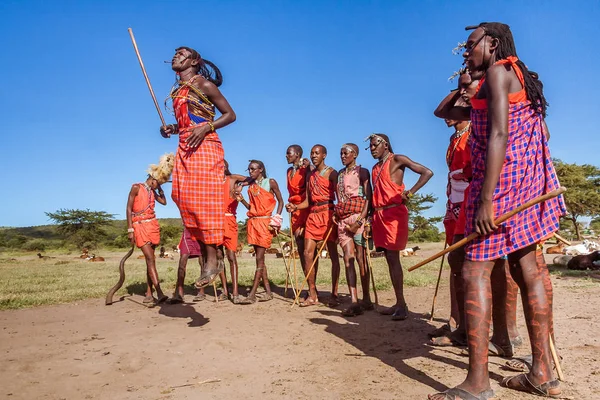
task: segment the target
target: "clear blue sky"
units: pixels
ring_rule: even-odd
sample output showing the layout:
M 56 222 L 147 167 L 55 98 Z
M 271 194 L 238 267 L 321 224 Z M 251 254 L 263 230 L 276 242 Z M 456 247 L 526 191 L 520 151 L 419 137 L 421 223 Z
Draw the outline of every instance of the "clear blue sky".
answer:
M 177 139 L 164 140 L 157 131 L 160 123 L 142 76 L 126 28 L 132 27 L 160 104 L 176 79 L 168 64 L 176 47 L 184 45 L 197 49 L 202 56 L 218 64 L 225 78 L 221 89 L 237 113 L 238 121 L 219 131 L 232 172 L 242 173 L 251 157 L 265 162 L 269 175 L 278 181 L 286 198 L 284 153 L 288 144 L 299 143 L 308 152 L 312 144 L 321 143 L 329 148 L 328 164 L 340 169 L 339 148 L 345 142 L 356 142 L 362 150 L 358 161 L 370 169 L 374 161 L 364 147 L 363 139 L 373 131 L 389 134 L 394 150 L 430 167 L 436 174 L 422 192 L 436 194 L 440 199 L 429 215 L 443 215 L 447 168 L 444 159 L 450 131 L 431 111 L 455 84 L 446 80 L 463 61 L 450 50 L 467 37 L 464 26 L 486 21 L 501 21 L 511 25 L 520 57 L 542 77 L 550 106 L 547 122 L 552 133 L 551 154 L 569 162 L 597 164 L 599 144 L 597 125 L 600 85 L 596 70 L 600 62 L 596 41 L 599 36 L 600 2 L 529 1 L 466 2 L 340 1 L 51 1 L 3 0 L 0 4 L 0 30 L 3 56 L 0 64 L 1 150 L 0 166 L 6 177 L 0 202 L 0 226 L 29 226 L 49 223 L 44 212 L 65 208 L 103 210 L 125 219 L 126 198 L 132 183 L 144 181 L 146 167 L 164 153 L 176 150 Z M 157 206 L 158 217 L 179 217 L 172 200 L 167 207 Z M 408 173 L 407 184 L 415 182 L 415 176 Z

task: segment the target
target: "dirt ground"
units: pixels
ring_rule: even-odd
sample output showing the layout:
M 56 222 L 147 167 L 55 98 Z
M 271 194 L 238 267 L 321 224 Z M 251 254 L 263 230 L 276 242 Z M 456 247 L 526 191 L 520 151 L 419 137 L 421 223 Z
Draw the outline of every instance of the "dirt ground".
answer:
M 394 322 L 372 311 L 351 320 L 341 317 L 340 310 L 323 307 L 290 308 L 290 300 L 277 295 L 274 301 L 247 306 L 236 306 L 229 302 L 213 303 L 211 297 L 195 305 L 187 295 L 188 304 L 165 305 L 149 309 L 135 302 L 143 299 L 139 296 L 127 296 L 111 306 L 105 306 L 102 298 L 70 304 L 0 312 L 0 351 L 3 356 L 0 366 L 0 397 L 10 399 L 200 399 L 227 398 L 271 399 L 286 398 L 347 399 L 425 399 L 427 394 L 459 384 L 466 374 L 467 359 L 458 348 L 433 348 L 426 345 L 428 332 L 449 314 L 447 286 L 443 286 L 438 297 L 437 318 L 433 324 L 422 316 L 430 310 L 434 288 L 408 288 L 406 294 L 412 317 L 408 321 Z M 565 399 L 600 399 L 600 342 L 596 334 L 600 331 L 600 285 L 594 279 L 554 277 L 557 344 L 566 378 L 562 386 Z M 513 392 L 499 387 L 498 380 L 513 373 L 501 369 L 505 359 L 491 357 L 490 364 L 493 388 L 500 399 L 532 399 L 536 397 Z M 391 305 L 393 292 L 379 293 L 380 304 Z M 528 345 L 518 348 L 518 355 L 528 354 Z M 521 315 L 519 323 L 524 337 L 526 332 Z

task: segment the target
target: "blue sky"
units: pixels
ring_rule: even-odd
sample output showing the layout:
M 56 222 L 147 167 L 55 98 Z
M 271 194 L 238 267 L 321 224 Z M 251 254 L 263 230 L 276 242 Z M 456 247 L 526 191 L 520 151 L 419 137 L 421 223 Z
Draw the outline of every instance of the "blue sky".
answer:
M 464 26 L 486 21 L 501 21 L 511 25 L 520 58 L 541 75 L 550 107 L 547 121 L 552 134 L 551 154 L 568 162 L 597 164 L 599 142 L 596 125 L 600 84 L 596 70 L 600 62 L 595 41 L 600 35 L 600 2 L 529 1 L 458 2 L 350 1 L 23 1 L 5 0 L 0 3 L 0 31 L 3 56 L 0 65 L 0 103 L 2 118 L 0 167 L 7 174 L 0 203 L 0 226 L 29 226 L 49 223 L 44 212 L 65 208 L 103 210 L 125 219 L 126 198 L 132 183 L 145 180 L 146 167 L 164 153 L 176 150 L 177 138 L 164 139 L 157 133 L 160 123 L 144 81 L 126 29 L 132 27 L 160 104 L 176 79 L 168 64 L 176 47 L 184 45 L 197 49 L 201 55 L 217 64 L 225 77 L 222 91 L 237 113 L 238 121 L 219 131 L 232 172 L 241 173 L 251 158 L 264 160 L 270 176 L 278 181 L 286 198 L 284 153 L 288 144 L 299 143 L 307 153 L 313 144 L 322 143 L 329 149 L 328 164 L 340 169 L 339 148 L 345 142 L 356 142 L 361 148 L 359 162 L 370 169 L 374 162 L 362 141 L 371 131 L 389 134 L 394 150 L 430 167 L 436 174 L 423 190 L 441 198 L 429 215 L 443 215 L 447 168 L 444 158 L 451 130 L 431 112 L 454 85 L 447 80 L 463 61 L 450 50 L 467 37 Z M 173 201 L 166 207 L 157 206 L 158 217 L 179 217 Z M 411 185 L 417 178 L 408 172 L 406 182 Z

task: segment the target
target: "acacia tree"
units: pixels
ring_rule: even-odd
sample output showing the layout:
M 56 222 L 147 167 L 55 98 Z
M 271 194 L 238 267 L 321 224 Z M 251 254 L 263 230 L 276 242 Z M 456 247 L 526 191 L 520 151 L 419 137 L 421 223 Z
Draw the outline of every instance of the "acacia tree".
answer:
M 593 217 L 600 215 L 600 169 L 595 166 L 587 164 L 580 165 L 565 163 L 558 159 L 553 160 L 557 175 L 561 184 L 568 189 L 564 194 L 564 198 L 568 213 L 564 218 L 572 222 L 577 239 L 581 240 L 580 226 L 577 219 L 584 216 Z
M 431 208 L 438 198 L 432 194 L 416 194 L 406 203 L 409 213 L 409 240 L 416 242 L 431 241 L 440 241 L 440 232 L 436 225 L 443 220 L 443 217 L 424 217 L 422 213 Z
M 49 212 L 45 213 L 53 223 L 58 225 L 58 232 L 66 238 L 73 242 L 77 247 L 97 247 L 98 242 L 107 236 L 103 227 L 109 224 L 114 218 L 114 214 L 110 214 L 103 211 L 95 211 L 75 209 L 60 209 L 53 213 Z

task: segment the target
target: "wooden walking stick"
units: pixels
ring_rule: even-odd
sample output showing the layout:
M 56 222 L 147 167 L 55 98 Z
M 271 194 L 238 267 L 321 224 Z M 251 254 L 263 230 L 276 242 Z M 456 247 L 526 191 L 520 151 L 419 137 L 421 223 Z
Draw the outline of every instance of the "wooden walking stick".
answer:
M 306 275 L 306 276 L 300 288 L 297 292 L 295 299 L 291 306 L 292 307 L 297 303 L 305 284 L 306 284 L 311 273 L 315 265 L 318 260 L 323 249 L 326 244 L 329 237 L 332 231 L 333 227 L 333 223 L 332 223 L 329 228 L 321 246 L 316 254 L 316 256 Z
M 118 281 L 116 285 L 110 289 L 106 297 L 105 301 L 105 305 L 111 305 L 113 302 L 113 297 L 116 291 L 118 291 L 122 286 L 124 282 L 125 278 L 125 273 L 124 266 L 125 262 L 132 254 L 134 250 L 135 246 L 133 244 L 131 248 L 121 260 L 119 266 L 119 272 L 120 276 Z
M 565 189 L 567 188 L 561 187 L 548 193 L 535 198 L 498 217 L 494 222 L 495 225 L 498 225 L 524 210 L 537 204 L 558 196 L 567 190 Z M 440 257 L 465 245 L 479 236 L 478 232 L 473 232 L 468 236 L 448 247 L 444 250 L 409 268 L 408 271 L 412 271 L 419 268 Z
M 290 226 L 291 240 L 291 253 L 290 253 L 293 260 L 293 277 L 295 284 L 295 288 L 299 287 L 298 286 L 298 279 L 297 274 L 296 259 L 294 253 L 294 245 L 295 237 L 293 232 L 292 219 L 292 213 L 289 213 Z
M 549 339 L 550 348 L 552 356 L 557 372 L 558 377 L 560 381 L 564 381 L 564 375 L 560 364 L 560 360 L 557 354 L 552 335 L 551 336 L 550 334 Z
M 556 233 L 553 234 L 556 239 L 561 242 L 568 246 L 570 246 L 572 245 L 570 241 L 567 240 L 561 236 Z
M 166 127 L 166 124 L 158 103 L 145 68 L 132 30 L 131 28 L 127 28 L 135 51 L 141 68 L 149 90 L 155 106 L 160 118 L 163 127 Z
M 441 278 L 442 274 L 445 257 L 443 254 L 442 259 L 440 266 L 437 282 L 432 303 L 432 307 L 430 317 L 430 322 L 433 321 L 434 315 L 435 305 L 438 292 Z M 446 242 L 444 249 L 446 249 L 447 245 L 447 243 Z
M 284 263 L 286 270 L 286 281 L 284 293 L 284 297 L 286 297 L 287 299 L 288 282 L 291 284 L 294 297 L 296 296 L 296 292 L 293 281 L 292 280 L 290 269 L 287 262 L 286 263 L 286 258 L 281 244 L 278 236 L 277 238 L 278 244 L 282 254 Z
M 374 297 L 376 306 L 378 306 L 378 298 L 375 281 L 374 277 L 373 266 L 370 253 L 371 252 L 369 238 L 370 240 L 370 236 L 366 235 L 362 235 L 366 238 L 365 256 L 369 269 L 372 283 L 373 287 Z

